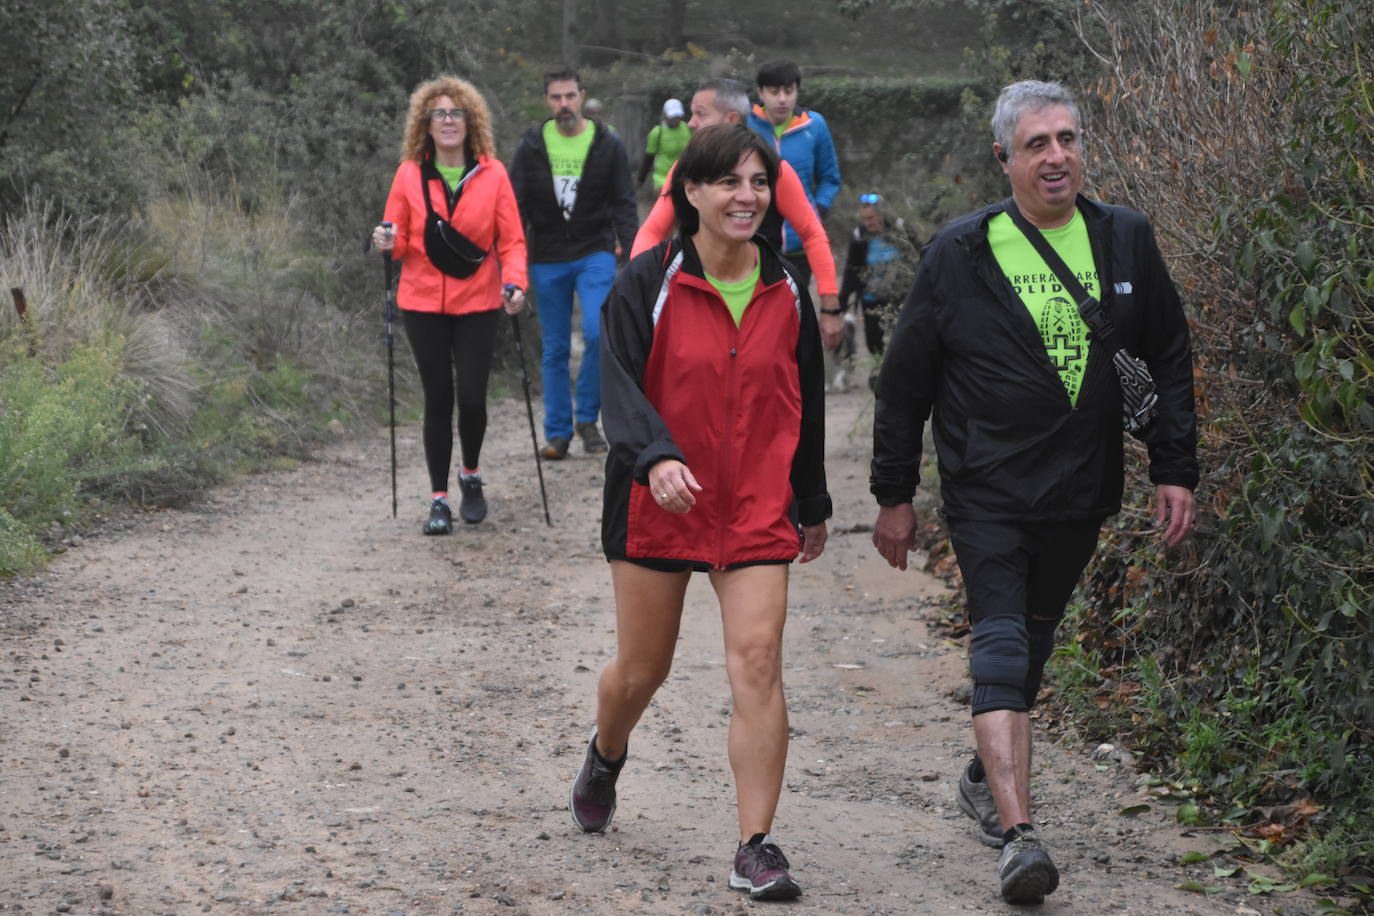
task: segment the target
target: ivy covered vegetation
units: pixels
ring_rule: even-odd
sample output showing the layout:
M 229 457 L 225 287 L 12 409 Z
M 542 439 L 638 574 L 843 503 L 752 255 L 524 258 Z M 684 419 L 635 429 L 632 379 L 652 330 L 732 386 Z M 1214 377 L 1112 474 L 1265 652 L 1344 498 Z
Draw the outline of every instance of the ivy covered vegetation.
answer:
M 1368 903 L 1367 877 L 1374 862 L 1374 594 L 1374 214 L 1370 168 L 1374 166 L 1374 26 L 1361 4 L 1292 0 L 1227 9 L 1177 0 L 1152 0 L 1112 16 L 1100 10 L 1079 22 L 1079 31 L 1104 65 L 1093 85 L 1092 157 L 1101 194 L 1138 206 L 1154 219 L 1193 314 L 1204 479 L 1199 491 L 1202 527 L 1189 553 L 1165 560 L 1144 533 L 1148 519 L 1144 504 L 1125 512 L 1110 533 L 1110 551 L 1094 566 L 1074 629 L 1080 635 L 1059 663 L 1082 721 L 1106 734 L 1127 735 L 1157 767 L 1209 802 L 1223 823 L 1241 826 L 1254 851 L 1275 855 L 1301 877 L 1349 878 L 1350 887 Z

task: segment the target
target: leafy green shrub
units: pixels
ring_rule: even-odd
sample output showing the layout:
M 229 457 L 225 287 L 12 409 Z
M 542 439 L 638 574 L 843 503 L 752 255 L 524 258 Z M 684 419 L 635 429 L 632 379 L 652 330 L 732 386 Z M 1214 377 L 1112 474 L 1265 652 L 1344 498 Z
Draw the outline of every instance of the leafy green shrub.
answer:
M 116 343 L 105 349 L 77 347 L 66 362 L 51 371 L 12 343 L 4 347 L 6 357 L 0 367 L 0 574 L 32 570 L 36 555 L 34 535 L 74 508 L 81 485 L 104 475 L 132 454 L 135 446 L 124 431 L 126 414 L 133 397 L 133 382 L 120 376 Z
M 262 196 L 251 210 L 238 197 L 199 194 L 151 203 L 143 220 L 69 219 L 45 205 L 28 205 L 0 222 L 0 286 L 23 288 L 30 308 L 22 321 L 13 309 L 0 309 L 0 345 L 13 357 L 0 362 L 0 510 L 5 511 L 5 569 L 32 568 L 36 540 L 84 489 L 162 503 L 185 501 L 233 472 L 307 454 L 334 417 L 351 421 L 376 415 L 382 402 L 384 364 L 374 323 L 321 298 L 342 296 L 328 262 L 306 244 L 293 209 Z
M 1203 462 L 1199 531 L 1193 546 L 1167 564 L 1146 532 L 1148 508 L 1133 504 L 1107 531 L 1108 548 L 1091 569 L 1078 627 L 1113 681 L 1145 684 L 1131 700 L 1131 711 L 1158 710 L 1173 728 L 1141 728 L 1135 736 L 1153 766 L 1195 777 L 1218 805 L 1287 802 L 1312 795 L 1327 807 L 1302 843 L 1322 847 L 1321 857 L 1357 860 L 1374 849 L 1374 682 L 1374 375 L 1374 208 L 1369 199 L 1368 163 L 1374 160 L 1373 79 L 1349 65 L 1374 39 L 1374 26 L 1359 4 L 1322 0 L 1237 5 L 1226 12 L 1184 0 L 1154 0 L 1101 13 L 1108 73 L 1092 88 L 1098 122 L 1094 170 L 1104 190 L 1150 214 L 1193 315 Z M 1149 608 L 1147 626 L 1121 617 L 1129 607 Z M 1148 493 L 1138 462 L 1133 493 Z M 1145 685 L 1147 659 L 1162 677 Z

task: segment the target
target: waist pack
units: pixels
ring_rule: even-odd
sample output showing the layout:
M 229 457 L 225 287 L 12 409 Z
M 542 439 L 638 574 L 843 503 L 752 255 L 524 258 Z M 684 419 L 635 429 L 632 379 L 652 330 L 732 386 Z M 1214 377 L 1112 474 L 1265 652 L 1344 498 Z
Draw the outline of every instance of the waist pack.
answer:
M 427 209 L 424 236 L 425 252 L 432 264 L 444 274 L 460 279 L 465 279 L 473 275 L 486 259 L 489 252 L 479 246 L 452 225 L 434 210 L 430 197 L 429 181 L 422 170 L 421 177 L 422 189 Z M 452 209 L 456 210 L 457 203 L 465 186 L 465 181 L 459 184 Z
M 1014 203 L 1010 203 L 1007 212 L 1069 294 L 1075 299 L 1080 316 L 1099 342 L 1111 353 L 1120 384 L 1123 411 L 1122 422 L 1125 431 L 1142 440 L 1148 439 L 1151 425 L 1157 414 L 1158 397 L 1155 382 L 1145 361 L 1133 356 L 1117 342 L 1114 325 L 1099 301 L 1088 293 L 1039 230 L 1026 220 Z

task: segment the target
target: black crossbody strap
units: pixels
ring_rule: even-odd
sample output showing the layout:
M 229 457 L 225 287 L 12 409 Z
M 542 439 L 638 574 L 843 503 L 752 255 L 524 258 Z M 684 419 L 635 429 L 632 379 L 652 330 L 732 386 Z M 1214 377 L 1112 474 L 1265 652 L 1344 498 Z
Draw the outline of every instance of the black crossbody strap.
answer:
M 1064 288 L 1077 302 L 1079 314 L 1098 341 L 1110 354 L 1120 382 L 1123 399 L 1123 428 L 1140 438 L 1148 437 L 1150 426 L 1157 412 L 1158 396 L 1153 378 L 1146 364 L 1133 356 L 1118 343 L 1113 324 L 1098 300 L 1088 294 L 1076 277 L 1038 229 L 1030 224 L 1012 200 L 1007 206 L 1008 215 L 1036 250 Z
M 1014 202 L 1010 200 L 1006 211 L 1013 222 L 1024 235 L 1077 304 L 1078 311 L 1084 322 L 1108 351 L 1114 354 L 1121 349 L 1116 340 L 1115 328 L 1101 303 L 1087 292 L 1074 274 L 1040 231 L 1026 219 Z

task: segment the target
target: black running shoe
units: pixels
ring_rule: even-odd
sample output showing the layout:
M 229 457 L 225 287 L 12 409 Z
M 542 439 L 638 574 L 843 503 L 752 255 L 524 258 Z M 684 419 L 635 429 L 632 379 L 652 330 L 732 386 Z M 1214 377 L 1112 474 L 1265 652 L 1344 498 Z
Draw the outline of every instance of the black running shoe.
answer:
M 786 857 L 769 835 L 763 837 L 761 842 L 744 844 L 737 849 L 729 882 L 731 888 L 748 892 L 753 900 L 779 900 L 792 899 L 801 895 L 801 889 L 788 871 L 790 865 Z
M 459 515 L 462 521 L 468 524 L 475 524 L 480 522 L 487 516 L 487 504 L 482 491 L 482 482 L 480 474 L 468 476 L 460 476 L 459 481 L 460 496 Z
M 610 764 L 602 760 L 595 751 L 596 734 L 594 730 L 589 741 L 583 763 L 571 787 L 569 807 L 574 824 L 584 832 L 603 832 L 610 823 L 616 807 L 616 781 L 626 759 Z
M 438 497 L 433 500 L 428 518 L 422 530 L 425 535 L 449 535 L 452 531 L 452 513 L 446 498 Z
M 1059 877 L 1057 869 L 1034 830 L 1018 830 L 1017 835 L 1003 846 L 998 865 L 1002 896 L 1009 904 L 1038 904 L 1058 887 Z

